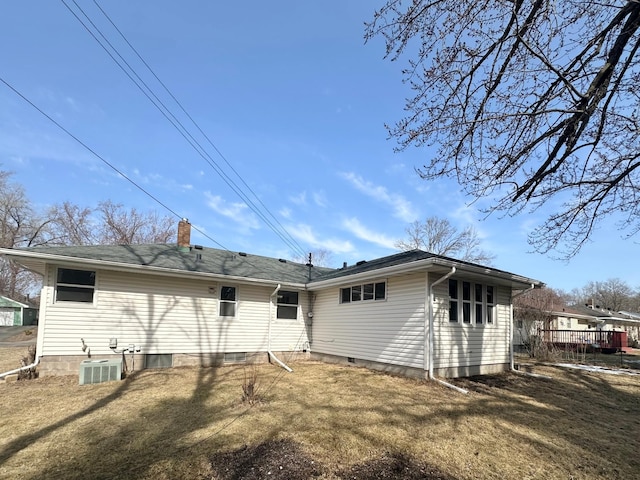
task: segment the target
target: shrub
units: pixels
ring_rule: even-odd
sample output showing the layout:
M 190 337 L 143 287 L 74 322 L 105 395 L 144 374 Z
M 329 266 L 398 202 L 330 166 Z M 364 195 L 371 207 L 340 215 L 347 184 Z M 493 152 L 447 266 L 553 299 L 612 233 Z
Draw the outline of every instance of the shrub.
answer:
M 256 366 L 252 365 L 249 372 L 247 372 L 247 367 L 244 368 L 244 378 L 242 386 L 242 402 L 250 405 L 254 405 L 260 402 L 260 397 L 258 394 L 258 372 Z

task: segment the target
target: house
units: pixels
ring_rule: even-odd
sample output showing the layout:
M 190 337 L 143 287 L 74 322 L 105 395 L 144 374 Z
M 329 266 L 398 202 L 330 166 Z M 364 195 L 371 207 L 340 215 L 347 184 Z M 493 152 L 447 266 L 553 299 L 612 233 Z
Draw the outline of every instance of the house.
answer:
M 293 356 L 354 364 L 424 378 L 427 374 L 451 377 L 494 372 L 509 368 L 511 357 L 512 292 L 542 286 L 540 282 L 504 271 L 415 250 L 336 269 L 323 268 L 240 252 L 212 249 L 190 244 L 190 224 L 180 221 L 177 245 L 133 245 L 42 247 L 22 249 L 0 249 L 1 254 L 43 275 L 37 348 L 41 375 L 77 373 L 82 360 L 116 358 L 126 351 L 137 366 L 217 365 L 226 362 L 272 359 L 283 364 Z
M 4 296 L 0 296 L 0 326 L 21 326 L 36 325 L 38 317 L 38 309 L 28 304 L 17 301 Z
M 620 346 L 625 348 L 629 344 L 636 344 L 638 340 L 638 332 L 640 324 L 640 317 L 634 318 L 633 314 L 628 312 L 615 312 L 595 305 L 588 304 L 559 307 L 545 312 L 539 311 L 529 315 L 526 309 L 515 309 L 514 336 L 513 343 L 517 346 L 523 346 L 529 342 L 532 335 L 544 334 L 542 338 L 564 345 L 572 344 L 576 345 L 583 344 L 607 344 L 601 340 L 609 337 L 597 334 L 595 332 L 624 332 L 625 344 Z

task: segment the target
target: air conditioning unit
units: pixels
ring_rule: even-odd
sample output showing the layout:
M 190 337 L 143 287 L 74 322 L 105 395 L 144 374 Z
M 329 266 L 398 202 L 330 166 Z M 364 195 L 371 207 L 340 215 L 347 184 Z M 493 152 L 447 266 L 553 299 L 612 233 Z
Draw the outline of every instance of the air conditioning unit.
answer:
M 122 359 L 116 360 L 85 360 L 80 363 L 79 382 L 80 385 L 101 383 L 110 381 L 121 380 L 122 378 Z

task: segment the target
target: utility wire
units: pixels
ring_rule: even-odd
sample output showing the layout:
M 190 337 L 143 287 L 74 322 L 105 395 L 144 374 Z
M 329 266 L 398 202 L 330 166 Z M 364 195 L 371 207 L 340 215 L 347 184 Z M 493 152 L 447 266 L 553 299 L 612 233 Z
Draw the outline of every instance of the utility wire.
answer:
M 141 60 L 144 64 L 220 156 L 259 202 L 267 213 L 273 218 L 279 227 L 273 224 L 269 219 L 213 159 L 202 145 L 198 142 L 184 125 L 171 111 L 153 91 L 151 87 L 139 76 L 135 70 L 124 58 L 78 4 L 75 0 L 71 0 L 106 43 L 127 67 L 131 73 L 114 56 L 105 45 L 65 1 L 61 0 L 65 6 L 83 26 L 127 76 L 194 149 L 225 182 L 274 233 L 290 248 L 305 257 L 306 252 L 282 225 L 217 148 L 182 105 L 158 77 L 99 5 L 94 1 L 100 10 Z M 133 78 L 132 73 L 137 79 Z
M 147 190 L 132 179 L 103 157 L 63 126 L 52 117 L 40 108 L 3 78 L 0 75 L 0 81 L 37 111 L 45 117 L 61 130 L 73 139 L 110 168 L 123 178 L 173 215 L 178 218 L 184 218 Z M 229 251 L 230 250 L 201 230 L 192 225 L 194 229 L 223 249 Z
M 240 180 L 245 187 L 249 190 L 254 197 L 277 224 L 293 241 L 302 250 L 300 246 L 276 217 L 272 213 L 255 192 L 245 181 L 241 175 L 237 171 L 195 120 L 184 107 L 146 61 L 134 46 L 130 42 L 96 0 L 92 0 L 97 7 L 107 19 L 122 38 L 167 93 L 172 98 L 182 111 L 207 141 L 219 156 Z
M 121 58 L 123 62 L 139 80 L 139 84 L 121 63 L 116 59 L 103 42 L 102 43 L 91 30 L 69 6 L 64 0 L 61 0 L 65 6 L 83 26 L 127 76 L 160 112 L 174 127 L 192 147 L 214 170 L 240 198 L 244 200 L 247 205 L 294 251 L 296 250 L 304 256 L 305 252 L 300 246 L 284 238 L 282 234 L 276 230 L 266 217 L 255 206 L 238 187 L 211 158 L 203 147 L 193 137 L 184 126 L 170 111 L 146 83 L 137 74 L 127 61 L 121 56 L 117 50 L 106 38 L 98 28 L 75 1 L 74 3 L 100 35 L 116 54 Z M 147 92 L 143 87 L 143 86 L 149 91 Z M 151 99 L 151 94 L 155 99 Z

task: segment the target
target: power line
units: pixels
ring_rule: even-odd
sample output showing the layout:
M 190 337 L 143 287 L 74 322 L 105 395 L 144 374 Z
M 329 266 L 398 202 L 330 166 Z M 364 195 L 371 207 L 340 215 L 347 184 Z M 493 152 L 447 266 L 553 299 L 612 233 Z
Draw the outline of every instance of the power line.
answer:
M 155 94 L 153 90 L 138 74 L 100 30 L 76 1 L 72 0 L 75 5 L 93 27 L 131 72 L 131 73 L 120 63 L 103 43 L 65 1 L 61 0 L 65 6 L 83 26 L 94 39 L 137 87 L 194 149 L 225 182 L 266 225 L 286 244 L 293 250 L 305 257 L 306 252 L 295 239 L 277 219 L 233 167 L 163 82 L 159 78 L 139 53 L 126 38 L 111 19 L 95 0 L 96 5 L 128 45 L 190 120 L 213 148 L 262 206 L 269 215 L 276 222 L 277 226 L 271 221 L 232 178 L 217 163 L 200 143 L 193 136 L 180 120 L 176 117 L 162 100 Z M 138 80 L 134 79 L 132 73 Z
M 0 75 L 0 81 L 21 98 L 65 133 L 123 178 L 173 215 L 178 218 L 184 218 L 180 215 L 151 193 L 128 176 L 94 150 L 40 108 L 24 95 L 9 83 Z M 194 229 L 223 249 L 229 251 L 230 250 L 204 232 L 192 225 Z

